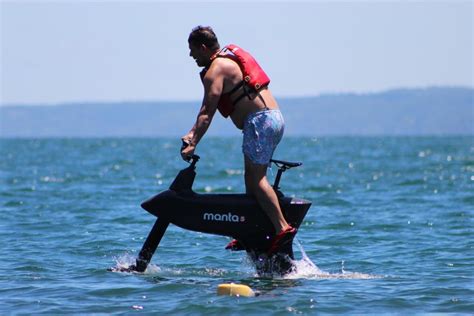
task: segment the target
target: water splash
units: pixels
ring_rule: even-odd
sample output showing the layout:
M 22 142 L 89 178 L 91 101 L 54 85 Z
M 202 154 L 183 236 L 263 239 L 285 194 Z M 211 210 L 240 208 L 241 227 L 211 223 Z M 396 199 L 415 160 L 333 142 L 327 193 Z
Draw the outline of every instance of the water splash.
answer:
M 344 271 L 344 261 L 341 262 L 341 273 L 330 273 L 322 270 L 317 267 L 307 255 L 299 241 L 295 238 L 294 240 L 295 244 L 298 248 L 301 253 L 302 257 L 300 260 L 294 260 L 293 263 L 295 267 L 294 271 L 284 277 L 286 279 L 351 279 L 375 279 L 382 278 L 382 276 L 362 273 L 356 272 Z
M 110 268 L 110 271 L 115 272 L 122 272 L 137 273 L 129 269 L 136 264 L 136 257 L 128 253 L 125 254 L 115 258 L 115 263 L 116 263 L 114 267 Z M 161 268 L 153 264 L 149 264 L 143 274 L 155 274 L 160 272 Z
M 367 274 L 363 273 L 346 271 L 344 268 L 344 261 L 341 261 L 341 273 L 332 273 L 321 270 L 307 255 L 300 242 L 295 237 L 294 242 L 301 254 L 301 260 L 292 260 L 294 267 L 293 271 L 283 277 L 283 279 L 375 279 L 382 278 L 384 276 Z M 185 270 L 177 268 L 162 268 L 154 264 L 149 264 L 147 268 L 143 274 L 150 275 L 154 275 L 162 273 L 178 276 L 185 274 L 215 277 L 222 277 L 230 272 L 223 269 L 218 269 L 206 268 Z M 129 269 L 135 265 L 136 259 L 133 255 L 127 253 L 115 258 L 116 265 L 109 270 L 116 272 L 121 272 L 136 273 Z M 253 261 L 246 255 L 242 262 L 244 266 L 250 270 L 255 268 Z M 279 280 L 281 277 L 275 274 L 269 276 Z

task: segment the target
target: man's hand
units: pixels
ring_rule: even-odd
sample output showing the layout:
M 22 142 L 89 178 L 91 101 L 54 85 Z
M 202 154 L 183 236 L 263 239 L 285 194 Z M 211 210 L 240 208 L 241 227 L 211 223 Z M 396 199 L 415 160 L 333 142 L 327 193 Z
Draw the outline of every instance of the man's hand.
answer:
M 191 144 L 190 143 L 188 140 L 182 139 L 183 143 L 183 144 L 181 148 L 181 156 L 183 160 L 188 161 L 192 158 L 192 154 L 193 155 L 195 150 L 195 146 Z

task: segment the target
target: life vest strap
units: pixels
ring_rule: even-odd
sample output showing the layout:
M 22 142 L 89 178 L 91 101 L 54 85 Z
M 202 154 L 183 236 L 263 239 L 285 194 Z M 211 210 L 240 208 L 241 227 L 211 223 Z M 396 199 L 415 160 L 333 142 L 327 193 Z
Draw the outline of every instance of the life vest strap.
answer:
M 244 85 L 244 81 L 242 81 L 236 85 L 231 91 L 227 93 L 229 96 L 236 92 L 236 91 Z
M 243 80 L 240 85 L 239 83 L 239 87 L 243 85 L 244 87 L 244 91 L 233 103 L 234 106 L 242 99 L 246 96 L 251 100 L 251 98 L 249 88 L 245 83 Z M 268 108 L 264 99 L 260 92 L 257 92 L 257 97 L 261 100 L 265 107 L 264 109 L 267 110 Z M 235 87 L 229 95 L 236 90 Z

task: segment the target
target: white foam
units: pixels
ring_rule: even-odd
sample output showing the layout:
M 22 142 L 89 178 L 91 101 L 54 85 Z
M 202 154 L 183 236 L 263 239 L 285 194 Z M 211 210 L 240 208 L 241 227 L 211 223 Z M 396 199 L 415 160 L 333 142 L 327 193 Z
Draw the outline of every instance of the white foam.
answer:
M 321 270 L 317 266 L 307 255 L 299 241 L 295 237 L 294 242 L 301 254 L 302 258 L 299 260 L 294 260 L 292 261 L 295 267 L 293 271 L 282 278 L 287 279 L 376 279 L 381 278 L 384 276 L 367 274 L 363 273 L 346 271 L 344 269 L 344 261 L 341 262 L 341 273 L 332 273 Z M 112 271 L 120 272 L 127 271 L 130 267 L 136 263 L 136 257 L 128 253 L 127 253 L 115 258 L 116 265 L 112 269 Z M 176 268 L 164 269 L 154 264 L 149 264 L 144 274 L 156 274 L 165 272 L 174 275 L 181 275 L 185 271 Z M 225 275 L 228 271 L 221 269 L 204 268 L 203 274 L 216 277 Z M 252 275 L 251 271 L 255 269 L 254 264 L 248 256 L 245 256 L 242 262 L 248 273 Z M 280 278 L 276 275 L 273 275 L 274 278 Z
M 123 272 L 128 270 L 131 266 L 136 264 L 136 257 L 128 253 L 125 254 L 115 258 L 116 265 L 112 269 L 112 271 L 119 272 Z M 155 274 L 161 271 L 161 268 L 153 264 L 149 264 L 146 269 L 144 273 L 145 274 Z
M 115 258 L 116 265 L 112 269 L 115 271 L 119 271 L 128 269 L 130 266 L 135 264 L 135 257 L 131 255 L 128 253 L 125 254 Z
M 293 263 L 295 266 L 295 270 L 284 277 L 286 279 L 351 279 L 374 279 L 381 278 L 381 276 L 362 273 L 345 271 L 344 268 L 344 260 L 341 264 L 341 273 L 330 273 L 322 270 L 317 267 L 311 260 L 307 255 L 299 241 L 295 237 L 294 241 L 296 245 L 301 253 L 302 259 L 298 260 L 294 260 Z

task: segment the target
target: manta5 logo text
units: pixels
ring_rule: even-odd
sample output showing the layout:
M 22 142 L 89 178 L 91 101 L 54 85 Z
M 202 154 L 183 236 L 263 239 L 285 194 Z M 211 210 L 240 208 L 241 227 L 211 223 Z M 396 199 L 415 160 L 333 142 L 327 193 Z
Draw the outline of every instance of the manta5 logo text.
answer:
M 236 215 L 229 212 L 228 214 L 212 213 L 204 213 L 203 218 L 203 220 L 210 221 L 216 221 L 235 222 L 243 222 L 245 221 L 245 217 Z

